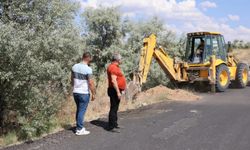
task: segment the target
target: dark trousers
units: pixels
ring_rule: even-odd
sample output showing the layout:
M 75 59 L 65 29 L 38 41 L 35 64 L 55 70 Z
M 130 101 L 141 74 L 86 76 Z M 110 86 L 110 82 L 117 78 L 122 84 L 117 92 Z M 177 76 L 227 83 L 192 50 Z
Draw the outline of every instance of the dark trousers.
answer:
M 109 120 L 109 127 L 114 128 L 118 126 L 117 120 L 118 120 L 117 112 L 118 112 L 120 100 L 117 95 L 117 93 L 115 89 L 113 88 L 108 88 L 108 95 L 110 98 L 110 105 Z

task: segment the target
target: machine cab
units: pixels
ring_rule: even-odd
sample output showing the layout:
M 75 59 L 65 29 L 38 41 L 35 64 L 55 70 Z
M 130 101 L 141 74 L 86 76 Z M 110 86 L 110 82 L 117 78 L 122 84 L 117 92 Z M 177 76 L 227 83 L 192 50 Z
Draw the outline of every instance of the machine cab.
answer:
M 187 46 L 186 51 L 185 58 L 187 62 L 195 64 L 199 63 L 203 63 L 208 62 L 211 56 L 212 55 L 216 55 L 216 58 L 221 60 L 226 61 L 227 52 L 224 38 L 220 33 L 204 32 L 196 32 L 194 33 L 188 33 L 187 36 Z

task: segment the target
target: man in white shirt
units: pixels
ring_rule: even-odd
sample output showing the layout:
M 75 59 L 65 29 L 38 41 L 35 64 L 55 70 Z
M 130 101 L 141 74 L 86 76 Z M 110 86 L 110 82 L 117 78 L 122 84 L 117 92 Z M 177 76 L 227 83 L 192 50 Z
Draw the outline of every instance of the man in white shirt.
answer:
M 72 73 L 71 77 L 73 89 L 73 94 L 77 109 L 76 114 L 76 135 L 86 135 L 90 133 L 90 132 L 85 129 L 84 126 L 84 118 L 85 112 L 86 112 L 90 97 L 90 91 L 91 93 L 91 100 L 93 101 L 95 98 L 95 89 L 94 82 L 92 78 L 92 70 L 88 65 L 92 59 L 90 53 L 86 52 L 88 53 L 84 53 L 82 57 L 82 62 L 79 63 L 74 65 L 72 68 Z

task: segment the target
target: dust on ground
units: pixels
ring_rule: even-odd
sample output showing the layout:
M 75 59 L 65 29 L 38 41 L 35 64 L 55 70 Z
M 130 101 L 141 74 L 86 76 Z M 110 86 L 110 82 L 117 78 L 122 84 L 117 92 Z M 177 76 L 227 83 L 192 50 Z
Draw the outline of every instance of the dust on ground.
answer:
M 246 62 L 250 65 L 250 49 L 235 49 L 233 52 L 237 59 L 241 61 Z

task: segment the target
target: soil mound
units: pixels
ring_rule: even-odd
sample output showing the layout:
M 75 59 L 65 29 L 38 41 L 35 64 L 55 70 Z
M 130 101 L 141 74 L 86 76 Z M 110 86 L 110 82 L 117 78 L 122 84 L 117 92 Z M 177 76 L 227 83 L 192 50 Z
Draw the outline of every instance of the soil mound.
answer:
M 136 100 L 151 99 L 166 99 L 180 101 L 193 101 L 201 99 L 199 98 L 201 97 L 195 94 L 191 91 L 189 91 L 181 89 L 171 89 L 161 85 L 159 86 L 155 87 L 142 92 L 136 95 Z

